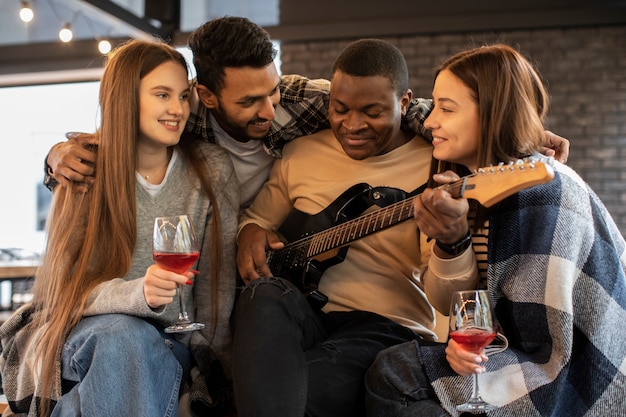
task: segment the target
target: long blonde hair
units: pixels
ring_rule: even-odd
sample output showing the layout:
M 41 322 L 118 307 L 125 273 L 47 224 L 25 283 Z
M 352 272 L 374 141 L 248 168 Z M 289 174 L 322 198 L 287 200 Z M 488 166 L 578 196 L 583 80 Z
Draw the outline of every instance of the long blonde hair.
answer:
M 144 41 L 132 40 L 120 46 L 109 56 L 101 82 L 99 100 L 102 124 L 95 135 L 98 139 L 95 181 L 86 193 L 73 185 L 56 188 L 47 224 L 47 244 L 42 264 L 37 273 L 34 286 L 34 308 L 41 313 L 33 324 L 42 331 L 36 354 L 41 371 L 40 379 L 42 416 L 50 413 L 50 397 L 55 384 L 56 368 L 64 341 L 74 326 L 81 320 L 89 294 L 98 284 L 116 277 L 123 277 L 129 270 L 137 237 L 135 187 L 136 142 L 139 135 L 139 89 L 142 78 L 164 62 L 177 62 L 188 72 L 186 61 L 178 51 L 160 41 Z M 213 207 L 213 215 L 211 239 L 216 239 L 213 248 L 221 248 L 221 222 L 206 161 L 194 149 L 196 142 L 182 139 L 179 144 L 183 157 L 190 160 Z M 213 250 L 211 278 L 216 282 L 219 272 L 220 250 Z M 213 297 L 213 310 L 217 310 L 217 293 Z

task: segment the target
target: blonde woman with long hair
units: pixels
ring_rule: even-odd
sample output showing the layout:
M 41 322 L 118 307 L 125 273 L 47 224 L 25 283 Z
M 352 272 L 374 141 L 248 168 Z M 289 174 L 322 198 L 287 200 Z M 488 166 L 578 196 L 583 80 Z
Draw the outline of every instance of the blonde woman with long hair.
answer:
M 182 55 L 169 45 L 156 41 L 130 41 L 117 48 L 109 57 L 100 86 L 101 124 L 96 134 L 81 139 L 87 143 L 96 143 L 98 175 L 87 191 L 77 185 L 56 188 L 47 226 L 47 247 L 35 280 L 33 302 L 17 311 L 0 329 L 2 348 L 1 368 L 4 388 L 12 413 L 31 416 L 108 416 L 113 412 L 121 415 L 176 416 L 181 386 L 198 356 L 214 351 L 227 367 L 229 363 L 230 339 L 228 321 L 235 294 L 234 243 L 239 199 L 237 182 L 229 157 L 218 146 L 180 137 L 190 113 L 188 67 Z M 188 214 L 195 226 L 201 248 L 197 270 L 179 274 L 162 269 L 152 261 L 152 227 L 156 215 Z M 191 318 L 207 324 L 203 331 L 173 335 L 162 332 L 178 318 L 177 284 L 186 284 L 186 300 Z

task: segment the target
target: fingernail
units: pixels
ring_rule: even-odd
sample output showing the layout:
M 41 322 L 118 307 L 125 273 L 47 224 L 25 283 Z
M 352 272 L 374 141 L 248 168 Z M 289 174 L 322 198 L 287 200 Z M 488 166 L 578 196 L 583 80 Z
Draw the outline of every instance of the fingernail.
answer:
M 194 283 L 189 279 L 187 279 L 186 284 L 187 285 L 191 285 Z
M 194 274 L 199 274 L 199 271 L 197 270 L 190 270 L 190 272 L 192 272 Z

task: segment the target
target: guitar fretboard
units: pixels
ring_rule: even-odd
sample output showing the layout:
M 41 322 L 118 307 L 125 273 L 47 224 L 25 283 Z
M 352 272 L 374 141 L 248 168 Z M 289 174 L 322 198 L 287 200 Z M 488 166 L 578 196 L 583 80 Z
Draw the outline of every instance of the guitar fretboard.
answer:
M 345 245 L 368 235 L 386 228 L 413 217 L 413 197 L 366 214 L 354 220 L 334 226 L 309 238 L 305 238 L 297 242 L 307 247 L 306 256 L 311 257 Z

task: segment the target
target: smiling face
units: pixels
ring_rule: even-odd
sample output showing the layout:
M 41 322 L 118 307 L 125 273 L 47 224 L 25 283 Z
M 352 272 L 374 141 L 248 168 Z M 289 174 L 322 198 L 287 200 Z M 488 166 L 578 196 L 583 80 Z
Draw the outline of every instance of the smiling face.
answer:
M 400 129 L 402 116 L 406 111 L 410 98 L 410 91 L 405 92 L 402 97 L 398 97 L 388 78 L 381 76 L 372 76 L 364 77 L 347 75 L 341 71 L 336 71 L 332 79 L 330 95 L 329 120 L 333 132 L 347 155 L 356 160 L 362 160 L 372 156 L 384 154 L 406 143 L 408 139 Z
M 218 96 L 202 85 L 197 86 L 198 94 L 202 102 L 211 112 L 221 127 L 237 141 L 244 142 L 263 139 L 268 133 L 275 116 L 275 108 L 280 100 L 279 82 L 280 78 L 274 62 L 264 67 L 258 68 L 248 66 L 242 67 L 225 67 L 224 85 Z
M 181 65 L 172 61 L 169 61 L 159 65 L 141 79 L 139 93 L 139 127 L 140 131 L 139 142 L 145 144 L 170 146 L 178 143 L 190 113 L 189 99 L 190 87 L 186 71 Z
M 437 76 L 433 90 L 433 96 L 434 108 L 423 125 L 432 131 L 434 151 L 433 156 L 440 160 L 461 164 L 472 170 L 477 169 L 477 156 L 481 133 L 477 103 L 470 89 L 464 84 L 450 70 L 443 70 Z

